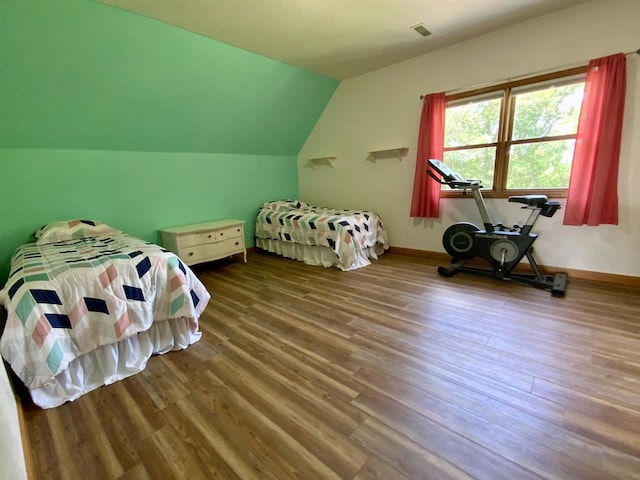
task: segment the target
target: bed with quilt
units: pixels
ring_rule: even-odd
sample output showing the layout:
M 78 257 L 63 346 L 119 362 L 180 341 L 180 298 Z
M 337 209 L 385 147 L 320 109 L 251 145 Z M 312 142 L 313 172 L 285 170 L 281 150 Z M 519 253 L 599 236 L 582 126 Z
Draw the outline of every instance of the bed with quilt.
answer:
M 389 248 L 388 239 L 381 217 L 372 211 L 362 210 L 342 210 L 313 206 L 297 200 L 279 200 L 264 203 L 260 206 L 256 219 L 255 237 L 258 248 L 290 258 L 303 261 L 307 264 L 338 268 L 345 271 L 356 269 L 371 264 L 370 259 L 377 259 L 379 255 Z
M 12 256 L 10 276 L 0 296 L 7 312 L 6 324 L 0 340 L 0 353 L 28 389 L 35 404 L 43 408 L 57 407 L 103 385 L 107 385 L 142 371 L 152 355 L 186 348 L 200 339 L 198 319 L 210 299 L 210 294 L 189 268 L 174 254 L 156 245 L 130 236 L 99 222 L 85 219 L 51 223 L 36 231 L 36 242 L 21 245 Z

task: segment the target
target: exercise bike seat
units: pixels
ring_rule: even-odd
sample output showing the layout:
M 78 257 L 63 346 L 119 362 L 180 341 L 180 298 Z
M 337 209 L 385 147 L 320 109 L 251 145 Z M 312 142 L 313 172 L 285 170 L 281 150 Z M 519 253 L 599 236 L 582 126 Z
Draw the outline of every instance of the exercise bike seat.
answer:
M 546 195 L 526 195 L 522 196 L 512 196 L 508 198 L 509 202 L 521 203 L 535 208 L 543 208 L 547 202 L 548 198 Z

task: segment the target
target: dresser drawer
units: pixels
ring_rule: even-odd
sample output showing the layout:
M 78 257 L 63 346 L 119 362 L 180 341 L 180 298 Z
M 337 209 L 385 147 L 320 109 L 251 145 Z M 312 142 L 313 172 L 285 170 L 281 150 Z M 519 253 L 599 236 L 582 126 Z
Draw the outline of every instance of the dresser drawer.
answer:
M 188 264 L 201 262 L 213 259 L 220 258 L 236 253 L 243 252 L 244 250 L 244 245 L 242 239 L 238 238 L 229 238 L 231 239 L 222 240 L 215 243 L 198 245 L 186 248 L 182 251 L 181 255 L 184 261 Z
M 234 238 L 239 237 L 243 235 L 243 226 L 235 226 L 229 228 L 223 229 L 216 232 L 217 240 L 224 240 L 228 238 Z
M 209 243 L 215 242 L 217 237 L 218 232 L 214 231 L 206 231 L 204 232 L 199 232 L 186 234 L 178 236 L 179 246 L 182 248 Z

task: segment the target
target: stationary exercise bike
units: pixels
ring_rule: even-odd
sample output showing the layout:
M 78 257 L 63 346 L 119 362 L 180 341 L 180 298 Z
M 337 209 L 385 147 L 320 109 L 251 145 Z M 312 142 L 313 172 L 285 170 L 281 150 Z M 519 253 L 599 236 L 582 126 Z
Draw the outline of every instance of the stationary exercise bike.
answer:
M 471 189 L 483 223 L 484 231 L 472 223 L 460 222 L 448 227 L 443 235 L 443 246 L 452 259 L 451 267 L 438 267 L 438 273 L 447 278 L 461 271 L 489 276 L 502 280 L 509 280 L 539 288 L 549 290 L 553 296 L 564 296 L 567 282 L 567 273 L 560 273 L 550 276 L 543 274 L 533 256 L 533 244 L 538 235 L 530 232 L 539 216 L 552 217 L 561 206 L 558 201 L 548 201 L 547 195 L 510 196 L 507 201 L 523 204 L 522 208 L 532 210 L 524 226 L 515 225 L 511 228 L 507 228 L 500 223 L 493 224 L 490 218 L 481 192 L 482 186 L 480 180 L 467 180 L 438 160 L 429 159 L 428 175 L 440 184 L 447 185 L 452 189 L 461 189 L 465 195 Z M 534 274 L 516 273 L 512 270 L 526 256 Z M 472 267 L 464 264 L 465 261 L 478 257 L 487 260 L 489 268 Z

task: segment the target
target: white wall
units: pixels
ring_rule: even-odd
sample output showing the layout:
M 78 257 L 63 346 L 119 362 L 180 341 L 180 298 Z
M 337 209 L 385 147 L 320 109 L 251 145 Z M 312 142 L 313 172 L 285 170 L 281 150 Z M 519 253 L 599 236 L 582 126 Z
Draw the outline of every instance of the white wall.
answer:
M 640 49 L 640 0 L 596 0 L 520 24 L 342 82 L 298 155 L 300 198 L 313 204 L 346 208 L 369 208 L 381 214 L 388 230 L 392 246 L 442 252 L 441 237 L 445 227 L 458 221 L 480 222 L 474 202 L 462 199 L 443 199 L 440 220 L 413 219 L 409 217 L 416 154 L 417 132 L 421 109 L 420 94 L 468 87 L 489 82 L 498 83 L 516 77 L 588 63 L 588 59 Z M 551 219 L 541 217 L 535 227 L 540 236 L 536 244 L 536 254 L 540 264 L 583 270 L 640 276 L 640 55 L 630 55 L 627 64 L 628 83 L 619 179 L 619 226 L 575 227 L 562 226 L 562 209 Z M 503 221 L 506 225 L 524 222 L 525 212 L 503 199 L 491 199 L 486 201 L 494 221 Z M 408 147 L 410 152 L 401 162 L 396 159 L 379 160 L 374 164 L 366 160 L 368 150 Z M 318 166 L 314 170 L 305 166 L 309 158 L 336 155 L 336 167 Z
M 4 365 L 0 358 L 0 432 L 0 476 L 0 480 L 16 480 L 27 479 L 26 469 L 22 445 L 16 404 L 12 389 Z

